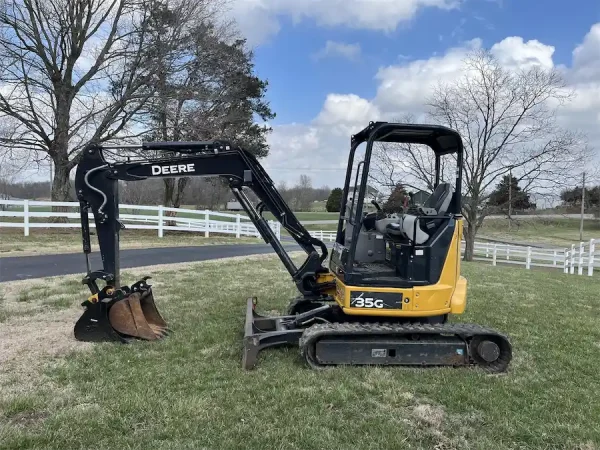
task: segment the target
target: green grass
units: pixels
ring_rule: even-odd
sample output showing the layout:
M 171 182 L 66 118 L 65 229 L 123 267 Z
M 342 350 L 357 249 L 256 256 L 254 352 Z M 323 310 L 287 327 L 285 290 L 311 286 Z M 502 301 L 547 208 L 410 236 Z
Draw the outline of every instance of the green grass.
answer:
M 295 348 L 263 350 L 256 370 L 247 373 L 241 369 L 241 344 L 246 296 L 257 294 L 261 311 L 281 311 L 296 291 L 279 261 L 272 258 L 257 258 L 247 261 L 200 263 L 187 266 L 188 270 L 165 267 L 154 276 L 156 302 L 175 333 L 162 342 L 140 342 L 130 345 L 96 344 L 88 351 L 70 353 L 45 368 L 45 383 L 0 398 L 0 440 L 2 449 L 33 448 L 111 448 L 304 449 L 461 448 L 494 449 L 517 448 L 597 448 L 600 444 L 600 382 L 599 279 L 565 275 L 561 273 L 489 266 L 472 263 L 462 264 L 469 283 L 467 314 L 452 320 L 480 323 L 508 333 L 514 346 L 514 359 L 507 374 L 490 376 L 474 369 L 339 368 L 322 371 L 308 370 Z M 61 282 L 53 281 L 54 291 L 60 291 Z M 140 275 L 127 271 L 125 280 Z M 71 307 L 82 299 L 73 296 Z
M 81 233 L 79 229 L 42 228 L 30 229 L 30 235 L 26 237 L 21 229 L 3 228 L 0 233 L 0 256 L 21 256 L 47 254 L 82 252 Z M 203 233 L 193 232 L 165 231 L 163 238 L 158 238 L 156 230 L 121 230 L 120 235 L 120 245 L 121 249 L 164 247 L 194 246 L 228 244 L 265 243 L 262 239 L 250 237 L 243 237 L 237 238 L 233 235 L 220 235 L 212 233 L 209 238 L 205 238 Z M 92 236 L 92 250 L 97 251 L 97 236 Z
M 539 219 L 520 219 L 513 222 L 509 231 L 509 225 L 508 220 L 500 219 L 496 219 L 486 220 L 479 231 L 478 236 L 486 237 L 514 242 L 521 242 L 520 241 L 555 245 L 559 247 L 570 247 L 571 244 L 576 244 L 580 242 L 580 222 L 575 219 Z M 584 241 L 600 238 L 600 220 L 585 220 L 583 237 Z

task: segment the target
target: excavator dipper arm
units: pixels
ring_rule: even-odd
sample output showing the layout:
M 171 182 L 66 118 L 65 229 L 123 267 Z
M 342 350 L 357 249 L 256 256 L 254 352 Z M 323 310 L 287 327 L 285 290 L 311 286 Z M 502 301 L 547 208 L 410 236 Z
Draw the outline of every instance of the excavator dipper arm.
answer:
M 133 181 L 151 178 L 203 176 L 218 176 L 224 178 L 265 242 L 271 245 L 292 277 L 303 296 L 317 296 L 330 286 L 326 283 L 317 283 L 317 274 L 329 272 L 322 264 L 328 256 L 327 246 L 321 241 L 313 237 L 302 225 L 276 189 L 273 182 L 255 157 L 249 152 L 222 141 L 202 142 L 150 142 L 136 148 L 136 155 L 152 152 L 152 158 L 136 157 L 136 161 L 108 163 L 103 151 L 124 148 L 92 146 L 85 149 L 76 171 L 75 188 L 80 205 L 83 241 L 83 250 L 87 257 L 91 250 L 88 217 L 88 210 L 93 212 L 103 266 L 102 270 L 91 271 L 88 261 L 88 273 L 84 281 L 94 295 L 101 291 L 95 282 L 100 279 L 118 288 L 120 284 L 119 253 L 119 231 L 124 227 L 119 218 L 119 203 L 118 180 Z M 267 209 L 307 254 L 305 262 L 299 267 L 295 265 L 267 222 L 261 214 Z M 255 209 L 244 192 L 243 187 L 251 189 L 261 201 Z

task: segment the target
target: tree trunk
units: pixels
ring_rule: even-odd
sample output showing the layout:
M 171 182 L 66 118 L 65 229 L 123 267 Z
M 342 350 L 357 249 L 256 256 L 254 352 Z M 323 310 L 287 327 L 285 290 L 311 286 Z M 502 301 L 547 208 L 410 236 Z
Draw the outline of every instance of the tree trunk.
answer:
M 71 168 L 68 159 L 53 157 L 54 169 L 51 191 L 51 201 L 66 202 L 73 200 L 70 197 L 70 172 Z M 48 222 L 61 223 L 65 223 L 69 221 L 66 217 L 52 217 Z M 70 208 L 63 206 L 52 206 L 52 212 L 68 212 Z
M 167 178 L 163 180 L 165 184 L 164 197 L 164 206 L 172 208 L 178 208 L 181 206 L 181 202 L 183 198 L 183 192 L 189 181 L 189 177 L 183 177 L 176 180 L 172 178 Z M 176 216 L 177 212 L 166 211 L 166 216 L 172 217 Z M 170 226 L 176 226 L 175 221 L 168 221 L 164 224 Z
M 464 234 L 465 244 L 464 261 L 472 261 L 473 259 L 475 239 L 476 233 L 474 229 L 470 226 L 465 227 Z
M 66 86 L 70 86 L 70 80 L 64 80 L 64 84 L 54 86 L 56 95 L 56 126 L 54 140 L 49 152 L 52 158 L 54 165 L 54 174 L 52 182 L 51 200 L 63 202 L 70 201 L 70 172 L 73 166 L 70 163 L 68 154 L 69 148 L 69 134 L 70 112 L 71 103 L 70 94 Z M 52 207 L 53 212 L 64 212 L 68 211 L 68 207 Z M 51 220 L 58 222 L 68 222 L 68 218 L 56 217 Z
M 54 173 L 52 182 L 51 199 L 53 201 L 58 201 L 63 202 L 71 200 L 70 195 L 70 178 L 69 180 L 70 169 L 68 166 L 68 161 L 63 161 L 54 159 Z

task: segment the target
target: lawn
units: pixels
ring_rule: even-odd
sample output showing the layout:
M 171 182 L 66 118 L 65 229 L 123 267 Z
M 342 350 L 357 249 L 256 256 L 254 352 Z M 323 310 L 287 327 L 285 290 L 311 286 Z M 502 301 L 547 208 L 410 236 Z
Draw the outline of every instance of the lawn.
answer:
M 71 253 L 82 251 L 82 241 L 80 229 L 42 228 L 30 228 L 30 235 L 26 237 L 21 229 L 9 228 L 1 228 L 0 233 L 0 258 L 8 256 L 26 256 L 46 254 Z M 243 237 L 237 238 L 233 235 L 212 235 L 208 238 L 204 238 L 204 233 L 179 231 L 165 231 L 163 238 L 158 238 L 156 230 L 129 230 L 120 231 L 120 247 L 124 249 L 162 247 L 195 246 L 224 244 L 255 243 L 265 243 L 262 239 L 250 237 Z M 95 235 L 91 236 L 92 244 L 92 251 L 98 251 L 97 239 Z
M 508 220 L 502 219 L 494 219 L 486 220 L 479 231 L 478 236 L 491 238 L 513 242 L 527 242 L 554 245 L 560 248 L 565 247 L 569 247 L 580 242 L 580 221 L 573 219 L 539 219 L 518 219 L 511 224 L 510 231 Z M 600 220 L 585 220 L 583 238 L 585 242 L 591 239 L 600 239 Z
M 35 448 L 120 448 L 293 449 L 474 448 L 481 449 L 536 448 L 594 449 L 600 447 L 600 384 L 597 377 L 600 364 L 600 328 L 599 279 L 565 275 L 558 271 L 530 271 L 471 263 L 463 264 L 463 272 L 470 282 L 466 315 L 451 320 L 474 322 L 493 327 L 510 335 L 514 350 L 513 361 L 507 374 L 489 375 L 477 369 L 340 368 L 317 371 L 307 369 L 295 348 L 263 350 L 255 371 L 242 371 L 241 360 L 245 297 L 257 294 L 261 311 L 282 311 L 296 290 L 279 261 L 268 255 L 248 258 L 159 267 L 153 270 L 156 302 L 175 333 L 162 342 L 139 342 L 129 345 L 77 343 L 70 335 L 84 292 L 75 277 L 1 284 L 0 369 L 0 440 L 2 449 Z M 124 272 L 127 283 L 149 270 L 139 269 Z

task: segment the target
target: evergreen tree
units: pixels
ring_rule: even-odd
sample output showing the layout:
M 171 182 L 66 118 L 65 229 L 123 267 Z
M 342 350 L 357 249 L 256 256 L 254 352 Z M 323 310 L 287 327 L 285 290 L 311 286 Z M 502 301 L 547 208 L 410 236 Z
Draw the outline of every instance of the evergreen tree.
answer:
M 530 196 L 519 187 L 517 178 L 506 175 L 502 179 L 497 185 L 495 190 L 490 196 L 488 202 L 488 206 L 494 207 L 499 212 L 508 213 L 509 207 L 509 199 L 512 206 L 512 211 L 534 209 L 535 209 L 536 205 L 530 201 Z
M 394 189 L 388 199 L 383 206 L 382 209 L 385 213 L 397 213 L 401 212 L 408 198 L 407 192 L 405 188 L 401 183 L 397 183 Z
M 343 193 L 341 188 L 334 188 L 331 192 L 326 203 L 326 210 L 329 212 L 338 212 L 340 211 L 342 196 Z
M 579 186 L 571 189 L 567 189 L 561 192 L 561 199 L 564 205 L 573 207 L 580 206 L 581 202 L 582 194 L 582 188 Z M 586 187 L 585 192 L 585 201 L 587 207 L 600 207 L 600 185 L 595 187 Z

